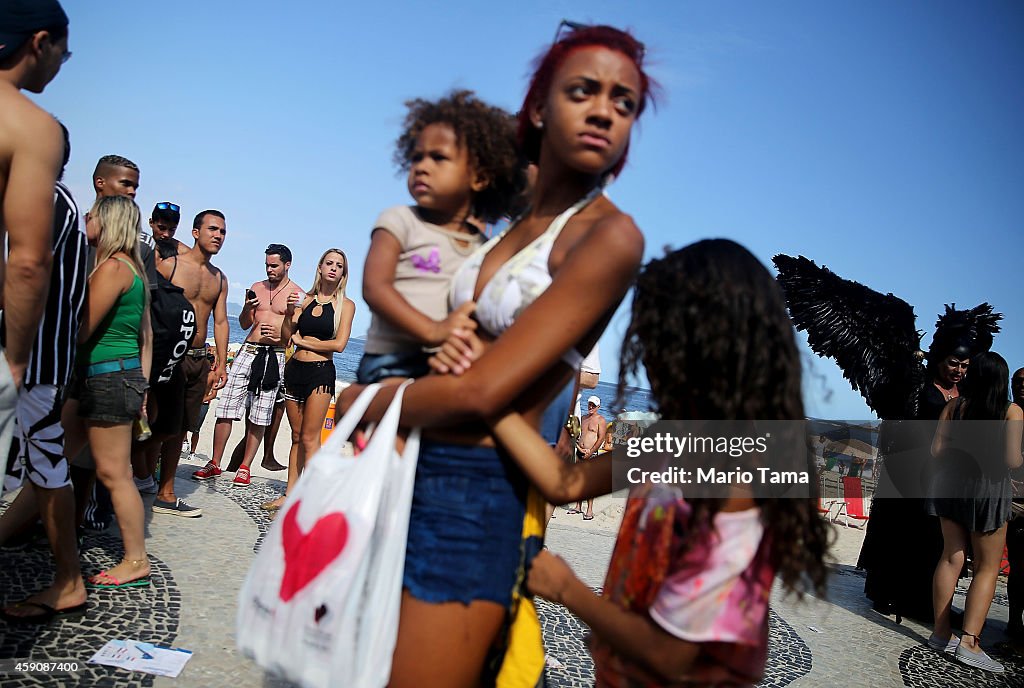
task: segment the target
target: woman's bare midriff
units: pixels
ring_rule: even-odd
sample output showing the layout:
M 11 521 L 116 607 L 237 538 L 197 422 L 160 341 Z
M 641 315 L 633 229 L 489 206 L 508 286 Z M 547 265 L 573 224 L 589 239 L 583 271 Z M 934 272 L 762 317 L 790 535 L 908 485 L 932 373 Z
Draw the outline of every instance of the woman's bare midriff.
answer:
M 302 349 L 297 349 L 292 357 L 301 362 L 321 362 L 329 360 L 329 358 L 318 353 Z

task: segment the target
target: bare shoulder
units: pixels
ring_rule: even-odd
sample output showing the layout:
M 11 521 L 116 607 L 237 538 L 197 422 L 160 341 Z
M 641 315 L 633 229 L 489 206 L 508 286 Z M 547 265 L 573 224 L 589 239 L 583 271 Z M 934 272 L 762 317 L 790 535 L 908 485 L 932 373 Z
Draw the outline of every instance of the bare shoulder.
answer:
M 31 162 L 22 169 L 33 170 L 38 169 L 38 161 L 46 166 L 59 164 L 63 143 L 63 137 L 59 125 L 54 118 L 11 85 L 5 82 L 0 82 L 0 168 L 12 171 L 16 168 L 12 163 L 17 159 L 24 159 Z
M 349 310 L 353 312 L 356 310 L 356 306 L 355 302 L 351 299 L 345 296 L 343 304 L 343 309 Z
M 98 266 L 93 275 L 93 279 L 108 279 L 124 283 L 127 287 L 134 278 L 135 274 L 130 267 L 121 260 L 111 257 Z
M 580 245 L 590 245 L 599 247 L 606 255 L 609 262 L 625 265 L 635 268 L 642 260 L 644 248 L 644 237 L 631 216 L 613 207 L 612 211 L 596 216 L 586 229 Z
M 1024 420 L 1024 410 L 1021 409 L 1021 407 L 1014 403 L 1011 403 L 1007 409 L 1006 418 L 1008 420 Z
M 59 126 L 54 118 L 9 83 L 4 82 L 0 87 L 0 120 L 5 125 L 5 129 L 13 133 L 31 133 L 36 135 L 49 136 L 54 135 L 61 136 Z M 15 144 L 29 142 L 13 140 Z

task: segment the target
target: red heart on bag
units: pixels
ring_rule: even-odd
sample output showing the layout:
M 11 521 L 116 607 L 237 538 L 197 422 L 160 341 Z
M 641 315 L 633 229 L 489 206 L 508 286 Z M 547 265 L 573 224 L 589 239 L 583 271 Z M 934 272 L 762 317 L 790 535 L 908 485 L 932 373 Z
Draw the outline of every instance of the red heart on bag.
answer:
M 282 542 L 285 558 L 285 567 L 278 596 L 286 603 L 315 578 L 335 559 L 340 555 L 347 543 L 349 528 L 345 515 L 341 512 L 331 513 L 320 518 L 306 534 L 302 532 L 296 519 L 301 500 L 290 507 L 284 517 L 282 532 Z

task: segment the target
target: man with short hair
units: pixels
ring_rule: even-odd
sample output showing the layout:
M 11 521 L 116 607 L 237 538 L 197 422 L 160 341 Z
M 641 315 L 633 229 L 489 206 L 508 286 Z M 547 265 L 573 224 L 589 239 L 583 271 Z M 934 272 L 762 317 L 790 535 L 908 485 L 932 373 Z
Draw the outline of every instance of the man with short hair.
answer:
M 134 199 L 138 190 L 140 179 L 139 167 L 132 161 L 119 155 L 104 155 L 98 161 L 93 173 L 93 184 L 97 197 L 126 196 Z
M 180 205 L 165 201 L 155 204 L 149 220 L 150 232 L 140 231 L 140 253 L 151 289 L 156 282 L 156 264 L 161 258 L 157 249 L 157 242 L 164 241 L 170 241 L 174 245 L 176 255 L 184 254 L 189 250 L 188 246 L 173 238 L 180 221 Z
M 58 123 L 19 92 L 23 89 L 40 94 L 68 58 L 68 19 L 57 0 L 5 0 L 0 6 L 0 246 L 7 242 L 6 266 L 0 258 L 3 315 L 0 340 L 0 456 L 8 457 L 7 473 L 19 477 L 27 468 L 31 483 L 18 495 L 22 504 L 5 512 L 0 531 L 2 541 L 39 510 L 56 560 L 54 584 L 2 613 L 7 622 L 45 623 L 55 617 L 84 610 L 86 594 L 78 563 L 74 523 L 74 502 L 61 440 L 29 442 L 28 438 L 45 420 L 49 436 L 61 434 L 58 394 L 70 370 L 85 287 L 64 282 L 68 274 L 84 267 L 77 210 L 69 192 L 56 182 L 69 155 L 68 138 Z M 12 426 L 16 425 L 18 438 L 9 454 Z M 15 425 L 13 415 L 15 404 L 24 417 Z M 59 270 L 50 273 L 55 256 Z M 54 314 L 57 303 L 66 310 Z M 76 277 L 84 285 L 84 274 Z
M 193 225 L 194 246 L 186 253 L 158 263 L 158 271 L 173 284 L 181 288 L 195 309 L 196 329 L 192 341 L 200 344 L 188 350 L 167 383 L 156 385 L 153 390 L 157 397 L 158 414 L 152 425 L 154 435 L 153 440 L 162 444 L 160 483 L 152 512 L 187 517 L 201 516 L 201 510 L 189 505 L 175 495 L 174 482 L 185 435 L 196 423 L 204 399 L 211 388 L 218 389 L 224 385 L 229 328 L 226 307 L 228 287 L 226 276 L 211 263 L 211 258 L 220 251 L 226 238 L 226 222 L 223 214 L 216 210 L 205 210 L 196 215 Z M 212 367 L 206 356 L 207 327 L 212 312 L 214 320 L 214 336 L 216 348 L 216 360 Z
M 280 339 L 282 324 L 289 301 L 300 302 L 305 292 L 288 277 L 292 256 L 288 247 L 281 244 L 270 244 L 265 251 L 265 267 L 267 279 L 253 284 L 247 294 L 244 307 L 239 315 L 239 326 L 250 329 L 245 342 L 236 356 L 217 406 L 212 457 L 205 467 L 193 473 L 193 478 L 202 481 L 216 478 L 223 472 L 220 465 L 234 420 L 241 420 L 248 400 L 250 402 L 244 455 L 233 481 L 233 486 L 246 487 L 250 485 L 250 466 L 267 427 L 271 425 L 276 404 L 283 401 L 280 395 L 285 360 L 283 343 Z

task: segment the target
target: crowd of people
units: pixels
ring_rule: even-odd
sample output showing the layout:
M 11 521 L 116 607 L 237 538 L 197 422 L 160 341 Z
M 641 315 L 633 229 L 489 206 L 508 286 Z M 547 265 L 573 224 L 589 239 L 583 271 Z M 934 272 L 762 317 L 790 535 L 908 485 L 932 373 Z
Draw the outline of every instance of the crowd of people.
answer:
M 739 485 L 727 498 L 695 498 L 674 485 L 637 486 L 630 495 L 603 591 L 597 596 L 557 557 L 523 541 L 531 490 L 553 504 L 587 504 L 583 519 L 593 519 L 592 497 L 612 491 L 611 456 L 599 397 L 589 397 L 578 436 L 566 444 L 562 429 L 572 398 L 584 388 L 585 361 L 630 287 L 636 288 L 631 320 L 622 349 L 620 387 L 643 366 L 657 411 L 672 419 L 803 420 L 800 355 L 783 293 L 769 271 L 742 246 L 727 240 L 701 241 L 643 265 L 643 233 L 604 191 L 625 166 L 633 126 L 651 102 L 656 86 L 645 70 L 645 46 L 627 31 L 564 22 L 554 43 L 540 57 L 516 116 L 459 90 L 437 100 L 412 99 L 394 153 L 414 203 L 385 209 L 374 222 L 361 285 L 372 319 L 356 383 L 337 396 L 339 412 L 347 410 L 367 383 L 384 383 L 364 419 L 379 420 L 401 380 L 416 378 L 404 391 L 402 425 L 423 428 L 407 541 L 401 613 L 391 675 L 392 686 L 468 686 L 491 682 L 502 670 L 512 607 L 520 585 L 573 611 L 595 631 L 591 647 L 599 685 L 752 684 L 761 678 L 767 657 L 768 603 L 776 575 L 788 591 L 825 593 L 829 532 L 813 498 L 765 498 Z M 152 492 L 154 513 L 194 518 L 202 512 L 175 495 L 175 482 L 184 437 L 200 430 L 203 405 L 217 396 L 212 457 L 192 478 L 205 482 L 233 470 L 232 485 L 245 489 L 261 440 L 264 467 L 280 470 L 271 449 L 283 414 L 291 426 L 288 490 L 316 454 L 336 379 L 333 357 L 348 344 L 356 305 L 345 293 L 351 267 L 343 249 L 324 250 L 308 292 L 291 279 L 292 252 L 276 242 L 265 249 L 265 278 L 248 288 L 238 323 L 249 332 L 228 371 L 228 278 L 213 262 L 228 237 L 224 212 L 203 209 L 194 216 L 191 247 L 175 238 L 182 211 L 175 202 L 156 203 L 144 233 L 135 199 L 141 170 L 125 157 L 103 156 L 92 175 L 96 198 L 82 224 L 70 193 L 58 178 L 71 153 L 68 132 L 19 91 L 42 92 L 67 58 L 68 19 L 56 0 L 16 1 L 0 10 L 0 188 L 7 245 L 3 297 L 3 354 L 0 359 L 0 454 L 13 433 L 4 487 L 24 486 L 0 519 L 0 542 L 41 518 L 55 558 L 54 585 L 2 610 L 10 623 L 41 623 L 87 611 L 87 590 L 150 585 L 141 493 Z M 978 646 L 1009 517 L 1009 469 L 1020 463 L 1020 437 L 1009 426 L 1003 473 L 993 479 L 985 505 L 968 493 L 933 506 L 941 525 L 943 555 L 932 566 L 936 646 L 981 669 L 1000 669 Z M 951 354 L 956 366 L 935 354 L 938 419 L 1021 418 L 1007 397 L 1006 363 L 994 353 Z M 76 527 L 87 521 L 105 527 L 113 511 L 125 545 L 122 562 L 82 581 Z M 959 645 L 952 636 L 948 604 L 970 539 L 976 568 Z M 223 466 L 232 424 L 246 418 L 237 465 Z M 944 424 L 933 449 L 940 455 L 956 432 Z M 959 401 L 956 384 L 965 372 L 978 384 Z M 508 217 L 508 227 L 488 238 L 486 227 Z M 1016 627 L 1020 631 L 1020 582 L 1015 583 Z M 262 506 L 272 512 L 286 504 L 287 494 Z M 567 444 L 580 461 L 564 461 Z M 206 347 L 211 321 L 215 347 Z

